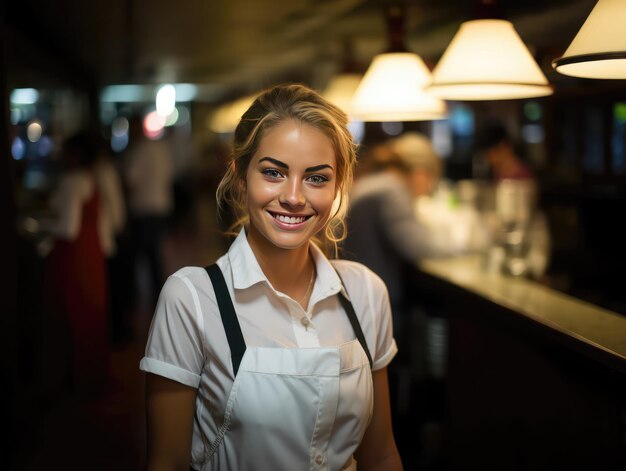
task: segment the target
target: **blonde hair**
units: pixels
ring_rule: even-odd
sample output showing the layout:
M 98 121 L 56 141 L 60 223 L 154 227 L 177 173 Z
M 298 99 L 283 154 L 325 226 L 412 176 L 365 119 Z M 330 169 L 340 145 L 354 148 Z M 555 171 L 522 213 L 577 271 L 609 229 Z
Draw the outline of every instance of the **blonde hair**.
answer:
M 348 121 L 347 115 L 337 107 L 323 98 L 316 92 L 302 85 L 296 84 L 288 84 L 273 87 L 262 92 L 243 115 L 234 132 L 233 147 L 227 170 L 218 187 L 216 194 L 219 209 L 222 214 L 230 207 L 234 211 L 235 221 L 229 231 L 236 234 L 249 220 L 246 207 L 245 185 L 248 166 L 266 132 L 287 120 L 295 120 L 314 127 L 324 133 L 332 143 L 336 158 L 337 199 L 333 206 L 334 212 L 316 240 L 328 256 L 337 256 L 337 243 L 344 239 L 346 235 L 345 218 L 348 207 L 348 193 L 353 177 L 354 168 L 356 161 L 356 149 L 350 132 L 347 127 Z
M 391 141 L 391 149 L 397 154 L 408 170 L 420 169 L 425 171 L 433 178 L 437 180 L 441 177 L 442 171 L 442 162 L 440 157 L 435 150 L 430 140 L 426 135 L 417 132 L 409 131 Z

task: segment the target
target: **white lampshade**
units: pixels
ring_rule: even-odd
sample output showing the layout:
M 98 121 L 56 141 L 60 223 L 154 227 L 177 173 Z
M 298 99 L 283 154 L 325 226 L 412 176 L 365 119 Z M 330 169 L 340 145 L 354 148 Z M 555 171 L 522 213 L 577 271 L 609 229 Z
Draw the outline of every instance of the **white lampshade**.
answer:
M 496 19 L 484 19 L 463 22 L 433 72 L 433 81 L 428 90 L 439 97 L 451 100 L 487 100 L 518 99 L 551 95 L 553 91 L 545 76 L 527 48 L 509 21 Z
M 626 0 L 599 0 L 563 56 L 553 61 L 552 65 L 558 73 L 577 77 L 603 79 L 626 79 Z
M 424 91 L 424 87 L 430 83 L 431 79 L 430 71 L 423 61 L 418 55 L 408 52 L 378 54 L 373 60 L 357 89 L 351 107 L 351 114 L 354 118 L 366 121 L 413 121 L 442 119 L 446 117 L 446 103 Z
M 351 105 L 356 90 L 361 81 L 362 77 L 360 74 L 352 73 L 343 73 L 337 75 L 332 78 L 322 93 L 322 96 L 327 100 L 337 106 L 350 116 L 351 113 Z

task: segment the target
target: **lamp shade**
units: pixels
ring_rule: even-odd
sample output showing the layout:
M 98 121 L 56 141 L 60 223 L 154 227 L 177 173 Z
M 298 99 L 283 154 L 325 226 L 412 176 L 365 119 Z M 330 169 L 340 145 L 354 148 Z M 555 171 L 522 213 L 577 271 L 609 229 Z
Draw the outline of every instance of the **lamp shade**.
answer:
M 492 100 L 528 98 L 549 95 L 553 92 L 545 76 L 527 48 L 509 21 L 496 19 L 483 19 L 463 22 L 433 72 L 433 81 L 428 90 L 439 97 L 451 100 Z
M 556 71 L 562 74 L 578 77 L 602 79 L 626 79 L 626 2 L 622 0 L 599 0 L 568 48 L 562 57 L 554 60 L 552 64 Z
M 362 75 L 354 73 L 343 73 L 337 75 L 332 78 L 322 93 L 322 96 L 327 100 L 335 105 L 349 115 L 351 114 L 351 105 L 356 90 L 362 79 Z
M 431 80 L 430 70 L 418 55 L 408 52 L 392 52 L 375 56 L 357 89 L 351 107 L 351 117 L 365 121 L 413 121 L 442 119 L 446 117 L 446 107 L 445 102 L 425 92 L 424 88 Z

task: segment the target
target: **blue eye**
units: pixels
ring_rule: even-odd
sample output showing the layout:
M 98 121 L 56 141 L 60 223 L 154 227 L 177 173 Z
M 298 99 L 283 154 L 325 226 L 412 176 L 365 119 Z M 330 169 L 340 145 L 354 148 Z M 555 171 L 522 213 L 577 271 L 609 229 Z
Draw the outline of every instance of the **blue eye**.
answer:
M 273 179 L 277 179 L 281 177 L 282 175 L 278 170 L 271 168 L 267 169 L 262 170 L 263 175 Z
M 327 182 L 328 182 L 328 178 L 322 175 L 316 174 L 317 175 L 313 175 L 309 176 L 307 180 L 314 184 L 319 185 L 323 184 Z

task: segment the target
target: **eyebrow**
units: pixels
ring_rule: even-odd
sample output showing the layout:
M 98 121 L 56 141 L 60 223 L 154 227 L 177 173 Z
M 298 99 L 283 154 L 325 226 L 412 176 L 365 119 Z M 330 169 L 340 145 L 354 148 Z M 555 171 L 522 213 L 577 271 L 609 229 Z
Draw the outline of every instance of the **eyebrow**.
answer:
M 285 163 L 279 160 L 275 159 L 271 157 L 264 157 L 259 160 L 259 164 L 264 161 L 269 161 L 275 165 L 288 170 L 289 166 Z M 325 164 L 315 166 L 306 168 L 304 172 L 313 172 L 328 168 L 332 170 L 333 168 L 331 165 Z

